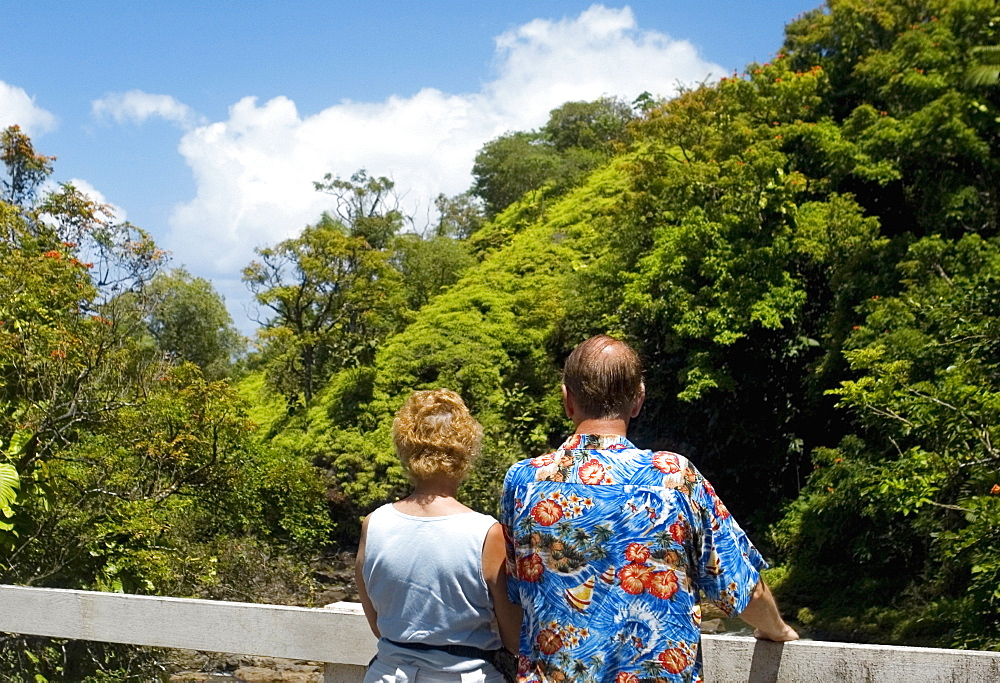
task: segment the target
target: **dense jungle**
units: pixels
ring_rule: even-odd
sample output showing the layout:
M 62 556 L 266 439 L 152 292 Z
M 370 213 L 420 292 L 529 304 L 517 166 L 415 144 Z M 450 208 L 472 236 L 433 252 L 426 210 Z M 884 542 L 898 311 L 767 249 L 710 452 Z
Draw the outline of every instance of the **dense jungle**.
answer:
M 663 98 L 564 103 L 538 130 L 513 131 L 482 144 L 466 194 L 437 198 L 438 219 L 420 226 L 400 211 L 396 186 L 375 169 L 316 179 L 332 208 L 292 239 L 260 247 L 243 274 L 263 316 L 254 340 L 241 338 L 212 284 L 175 267 L 140 228 L 123 222 L 69 184 L 53 184 L 56 163 L 15 126 L 3 131 L 0 200 L 0 583 L 310 605 L 322 600 L 324 567 L 355 548 L 363 515 L 408 490 L 390 441 L 392 415 L 412 390 L 444 386 L 461 393 L 486 430 L 483 454 L 461 493 L 477 509 L 494 513 L 507 466 L 557 445 L 570 427 L 560 405 L 559 369 L 573 345 L 601 331 L 627 338 L 645 358 L 649 398 L 629 437 L 641 446 L 682 452 L 698 464 L 773 567 L 766 573 L 784 611 L 817 638 L 1000 650 L 1000 4 L 992 0 L 830 0 L 789 24 L 772 60 Z M 158 655 L 117 646 L 2 635 L 0 667 L 16 680 L 145 679 Z

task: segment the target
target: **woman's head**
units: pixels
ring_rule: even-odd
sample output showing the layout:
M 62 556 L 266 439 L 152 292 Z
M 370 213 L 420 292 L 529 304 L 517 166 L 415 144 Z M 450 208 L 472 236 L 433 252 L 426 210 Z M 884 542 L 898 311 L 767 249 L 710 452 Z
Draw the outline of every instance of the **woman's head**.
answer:
M 482 438 L 482 427 L 472 416 L 461 397 L 456 393 L 447 389 L 414 392 L 399 410 L 393 422 L 393 434 L 396 451 L 410 478 L 414 482 L 442 475 L 459 480 L 466 475 L 479 451 Z

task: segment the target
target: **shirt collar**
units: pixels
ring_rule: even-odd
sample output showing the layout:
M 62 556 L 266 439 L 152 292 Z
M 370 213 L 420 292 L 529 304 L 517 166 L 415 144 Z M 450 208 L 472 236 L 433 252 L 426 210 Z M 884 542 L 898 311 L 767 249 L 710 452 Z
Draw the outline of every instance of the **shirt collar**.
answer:
M 623 436 L 618 435 L 594 434 L 572 434 L 560 447 L 561 450 L 623 450 L 636 448 L 628 439 Z

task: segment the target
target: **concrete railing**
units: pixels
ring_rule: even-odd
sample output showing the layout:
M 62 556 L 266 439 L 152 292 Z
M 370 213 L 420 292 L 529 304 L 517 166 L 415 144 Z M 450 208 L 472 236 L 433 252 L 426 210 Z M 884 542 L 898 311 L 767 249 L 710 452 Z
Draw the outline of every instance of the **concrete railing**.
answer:
M 0 586 L 0 632 L 271 657 L 325 662 L 325 683 L 362 681 L 366 665 L 375 652 L 375 640 L 357 603 L 338 603 L 322 609 L 10 586 Z M 704 635 L 703 639 L 706 681 L 788 682 L 821 681 L 953 681 L 957 682 L 1000 681 L 1000 652 L 987 652 L 804 641 L 780 644 L 733 636 Z

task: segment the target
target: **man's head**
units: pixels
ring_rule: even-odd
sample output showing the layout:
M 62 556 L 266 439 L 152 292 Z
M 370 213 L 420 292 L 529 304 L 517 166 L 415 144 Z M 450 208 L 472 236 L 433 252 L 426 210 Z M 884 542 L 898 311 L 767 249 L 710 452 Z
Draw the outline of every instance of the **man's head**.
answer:
M 565 364 L 563 374 L 564 391 L 568 394 L 575 414 L 569 416 L 577 422 L 583 419 L 623 419 L 627 421 L 639 413 L 645 393 L 643 382 L 641 361 L 635 351 L 624 342 L 602 334 L 590 338 L 580 344 L 572 351 Z

